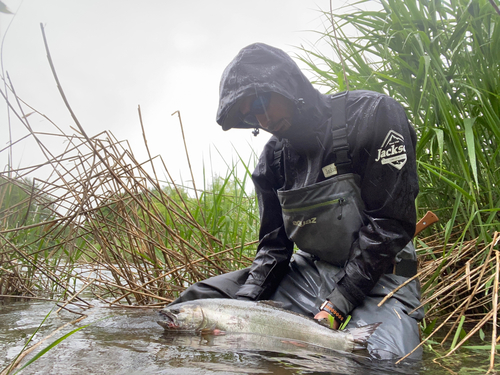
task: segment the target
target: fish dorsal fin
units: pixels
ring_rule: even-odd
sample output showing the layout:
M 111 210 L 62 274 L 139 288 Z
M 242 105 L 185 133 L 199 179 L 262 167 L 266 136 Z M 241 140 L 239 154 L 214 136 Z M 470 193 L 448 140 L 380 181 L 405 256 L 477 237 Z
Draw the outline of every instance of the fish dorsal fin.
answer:
M 283 308 L 283 303 L 278 301 L 268 300 L 261 300 L 263 301 L 259 301 L 256 303 L 266 305 L 277 308 Z

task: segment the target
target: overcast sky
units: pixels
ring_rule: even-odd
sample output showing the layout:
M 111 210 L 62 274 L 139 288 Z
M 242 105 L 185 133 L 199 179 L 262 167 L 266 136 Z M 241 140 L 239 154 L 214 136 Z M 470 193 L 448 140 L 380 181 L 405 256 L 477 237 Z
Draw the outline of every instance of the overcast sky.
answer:
M 252 149 L 259 153 L 269 136 L 263 132 L 255 139 L 249 130 L 222 131 L 215 121 L 220 76 L 226 66 L 242 47 L 255 42 L 263 42 L 283 49 L 293 56 L 299 52 L 297 47 L 313 43 L 319 39 L 315 31 L 323 31 L 326 20 L 319 10 L 329 10 L 329 0 L 259 0 L 247 1 L 225 0 L 199 1 L 189 0 L 27 0 L 3 0 L 16 16 L 0 13 L 0 27 L 3 44 L 3 69 L 8 72 L 18 95 L 26 102 L 51 119 L 68 134 L 74 133 L 69 126 L 75 126 L 57 90 L 45 53 L 40 26 L 43 22 L 54 64 L 63 88 L 74 111 L 88 135 L 92 136 L 104 130 L 109 130 L 120 140 L 129 140 L 134 155 L 140 162 L 147 159 L 137 112 L 140 104 L 151 154 L 161 155 L 177 182 L 191 180 L 187 167 L 178 117 L 170 114 L 180 111 L 197 185 L 201 187 L 203 166 L 210 173 L 225 175 L 227 169 L 218 154 L 218 149 L 229 163 L 237 158 L 234 148 L 248 159 Z M 25 142 L 14 150 L 14 166 L 33 164 L 41 160 L 33 143 Z M 8 145 L 8 118 L 5 103 L 0 107 L 0 149 Z M 41 116 L 30 116 L 31 124 L 36 130 L 53 130 Z M 11 117 L 15 140 L 26 134 L 26 130 Z M 6 170 L 7 152 L 1 152 L 2 170 Z M 56 154 L 61 144 L 53 145 Z M 335 7 L 343 4 L 339 1 L 334 1 Z

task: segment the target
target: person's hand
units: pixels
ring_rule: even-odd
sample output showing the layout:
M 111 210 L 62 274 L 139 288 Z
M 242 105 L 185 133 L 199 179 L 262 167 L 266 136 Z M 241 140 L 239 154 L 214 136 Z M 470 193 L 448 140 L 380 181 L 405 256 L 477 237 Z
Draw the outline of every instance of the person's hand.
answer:
M 333 320 L 333 325 L 330 324 L 330 319 L 329 320 L 330 315 L 329 313 L 323 310 L 319 312 L 314 316 L 314 319 L 319 320 L 326 319 L 327 322 L 329 322 L 328 326 L 331 326 L 329 327 L 336 330 L 338 329 L 340 324 L 339 323 L 337 320 Z

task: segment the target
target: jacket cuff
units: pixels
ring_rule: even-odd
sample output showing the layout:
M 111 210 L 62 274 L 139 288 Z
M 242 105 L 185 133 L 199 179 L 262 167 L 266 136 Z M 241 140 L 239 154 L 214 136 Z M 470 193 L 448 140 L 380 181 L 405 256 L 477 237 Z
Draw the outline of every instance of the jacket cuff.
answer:
M 258 298 L 262 293 L 264 289 L 263 287 L 257 285 L 251 284 L 245 284 L 241 286 L 236 294 L 236 298 L 238 299 L 242 299 L 257 300 Z
M 336 308 L 346 315 L 349 315 L 350 313 L 356 306 L 349 301 L 340 291 L 337 287 L 336 289 L 332 290 L 334 291 L 326 298 L 334 304 Z

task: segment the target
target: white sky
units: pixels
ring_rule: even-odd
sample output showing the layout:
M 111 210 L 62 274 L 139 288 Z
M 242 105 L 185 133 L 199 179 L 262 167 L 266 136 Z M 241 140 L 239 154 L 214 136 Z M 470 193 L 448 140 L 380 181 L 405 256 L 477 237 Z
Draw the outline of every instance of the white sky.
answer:
M 51 119 L 68 134 L 74 133 L 69 126 L 75 126 L 58 92 L 45 54 L 40 25 L 44 24 L 50 50 L 61 84 L 74 111 L 88 135 L 92 136 L 104 130 L 109 130 L 120 140 L 129 140 L 134 155 L 140 162 L 147 159 L 137 112 L 140 104 L 151 154 L 161 154 L 177 182 L 190 180 L 178 118 L 170 114 L 180 110 L 197 186 L 203 186 L 202 172 L 225 175 L 227 170 L 216 149 L 222 153 L 227 162 L 237 159 L 234 147 L 247 161 L 253 150 L 259 153 L 269 136 L 263 132 L 255 139 L 249 130 L 222 131 L 215 121 L 221 72 L 241 48 L 254 42 L 263 42 L 285 50 L 293 56 L 301 44 L 308 45 L 317 41 L 319 36 L 311 30 L 323 31 L 326 20 L 319 10 L 329 10 L 329 0 L 258 0 L 248 1 L 226 0 L 199 1 L 191 0 L 146 0 L 142 1 L 118 0 L 3 0 L 15 16 L 0 13 L 1 36 L 5 38 L 3 48 L 3 69 L 8 72 L 18 95 L 26 102 Z M 29 165 L 42 161 L 34 143 L 24 142 L 23 147 L 14 149 L 14 166 Z M 6 107 L 3 102 L 0 106 L 0 149 L 8 145 L 8 119 Z M 52 129 L 41 116 L 30 116 L 31 125 L 37 130 Z M 28 132 L 11 117 L 14 141 Z M 0 158 L 2 170 L 6 171 L 7 153 L 2 151 Z M 334 1 L 335 8 L 344 2 Z M 54 142 L 54 150 L 62 146 Z M 6 34 L 6 29 L 13 18 L 12 23 Z

